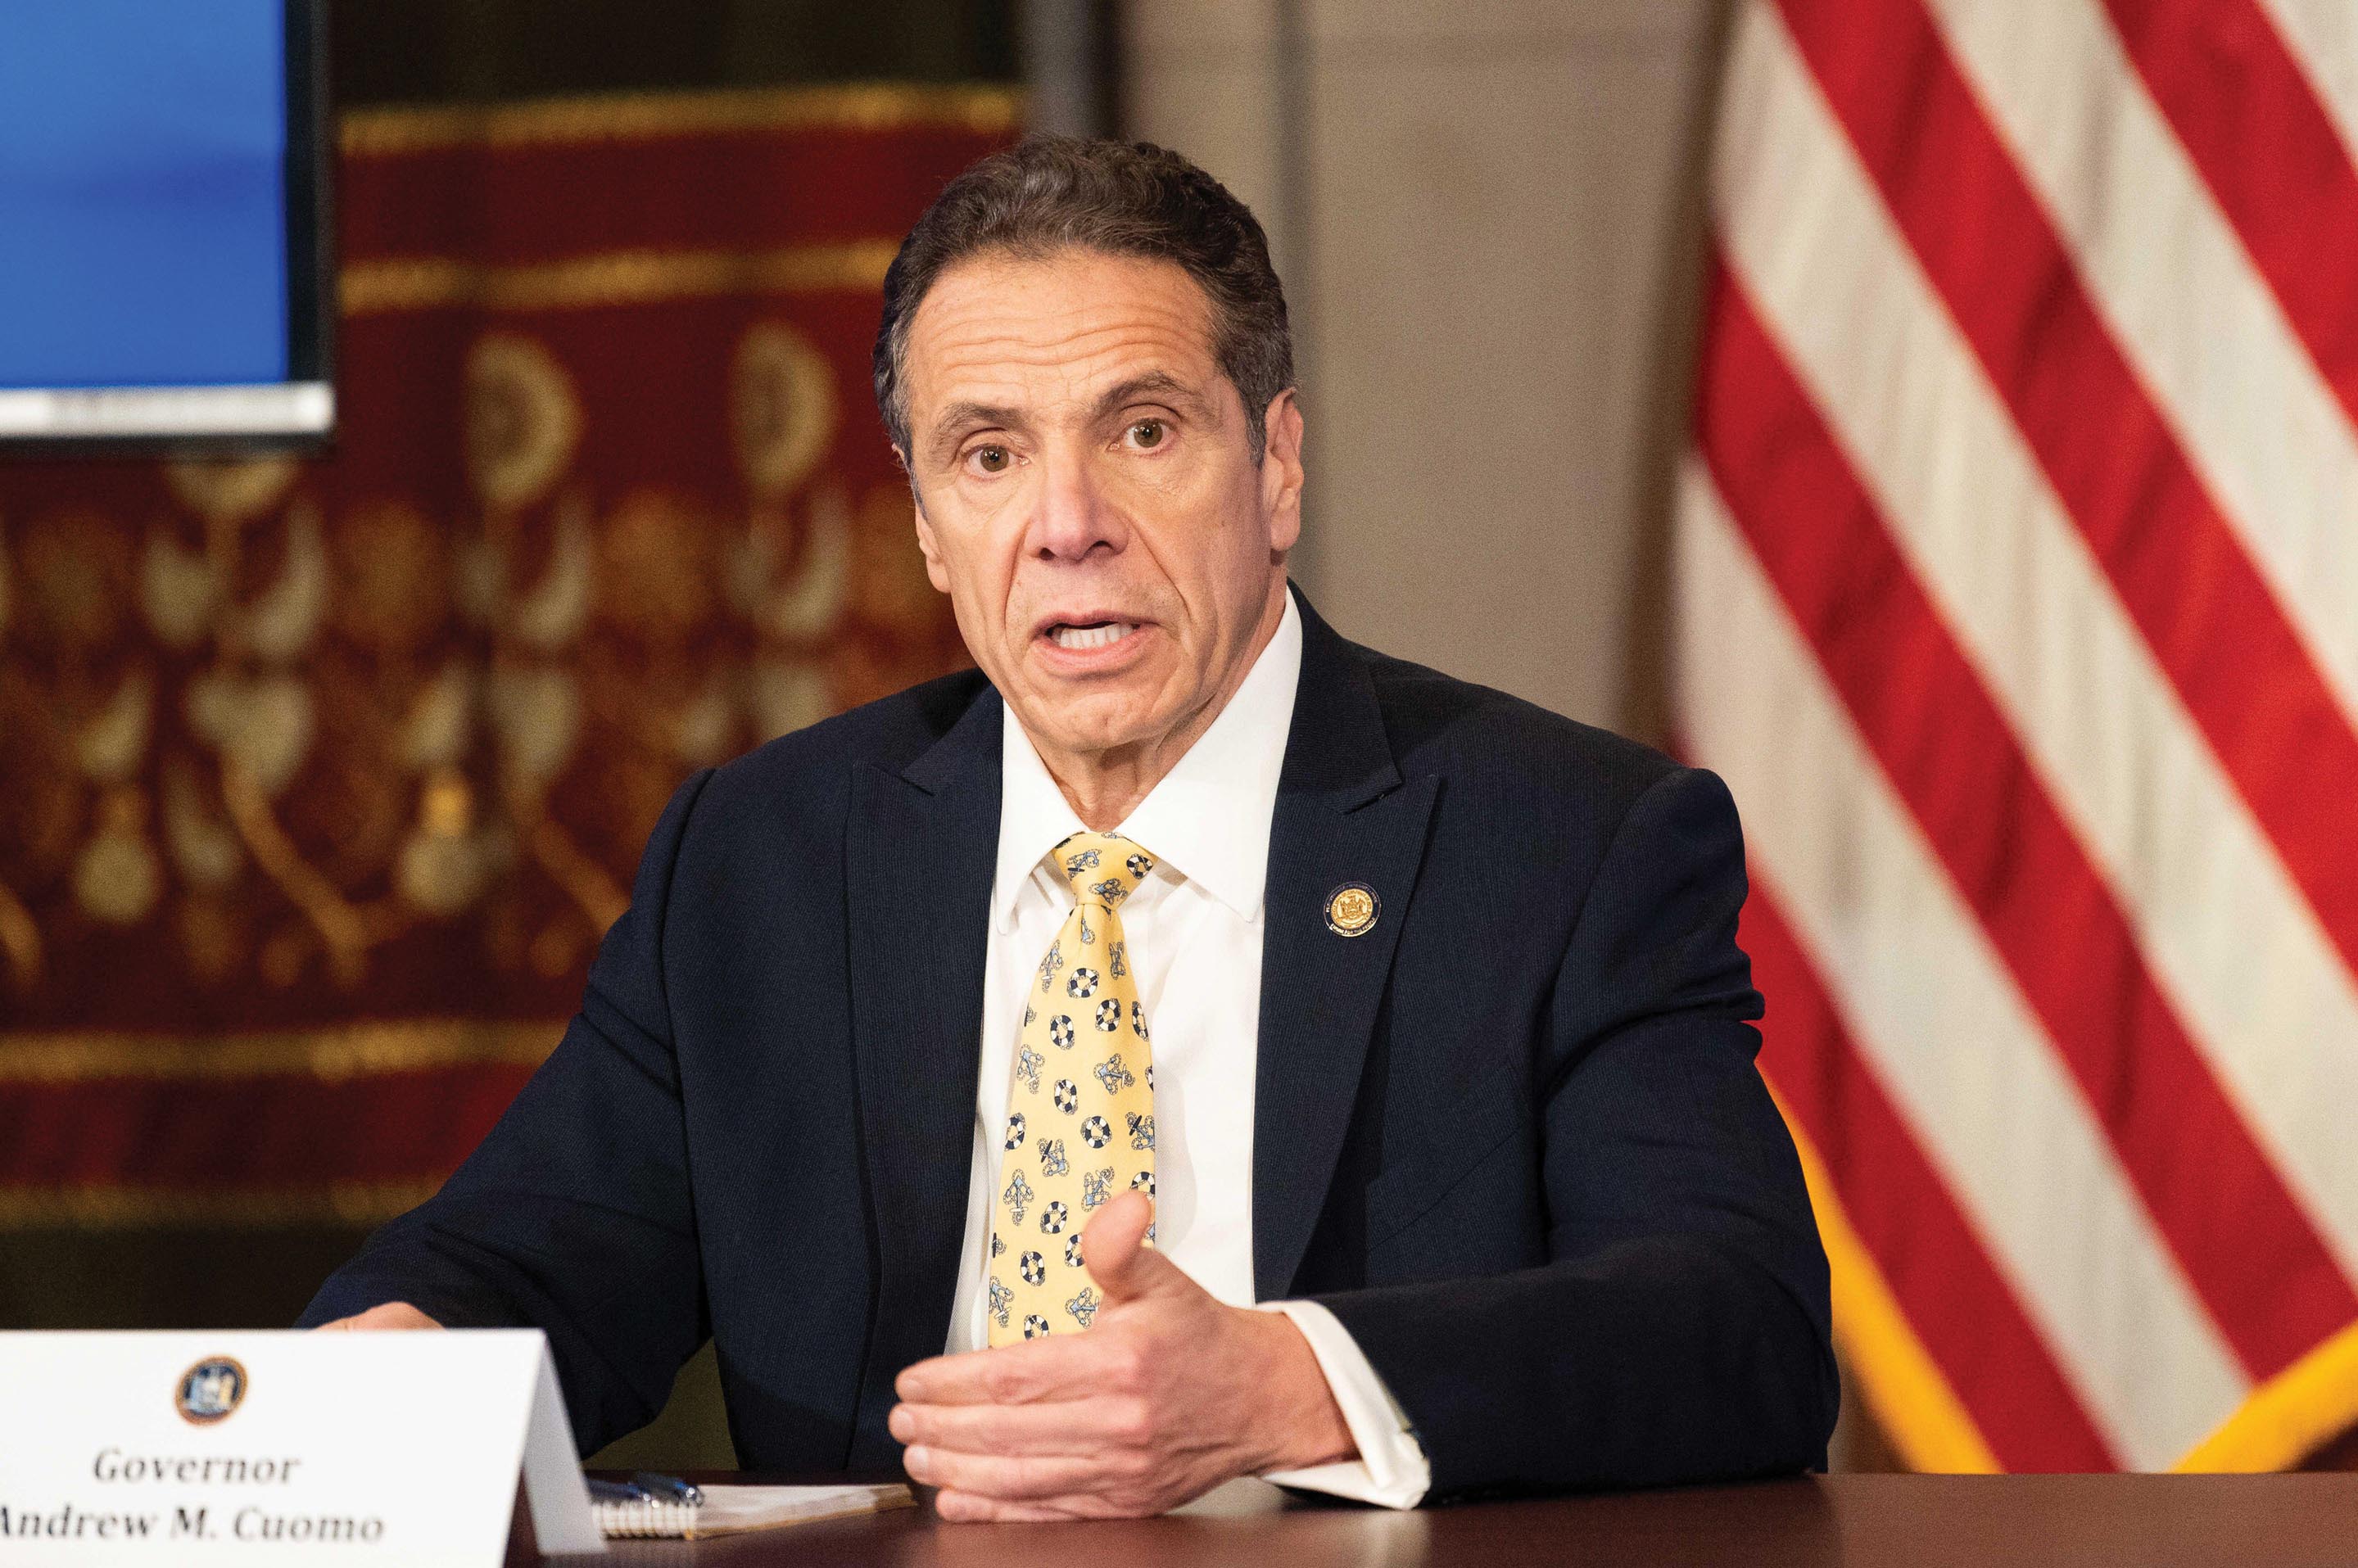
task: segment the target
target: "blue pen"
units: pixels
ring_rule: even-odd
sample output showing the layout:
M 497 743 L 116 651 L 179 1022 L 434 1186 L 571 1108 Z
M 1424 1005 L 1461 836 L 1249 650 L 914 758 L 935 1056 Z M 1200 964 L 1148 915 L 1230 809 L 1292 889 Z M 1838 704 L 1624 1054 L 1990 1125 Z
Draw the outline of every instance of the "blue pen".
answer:
M 653 1472 L 638 1471 L 633 1476 L 633 1484 L 653 1498 L 692 1506 L 700 1504 L 706 1499 L 699 1487 L 679 1478 Z

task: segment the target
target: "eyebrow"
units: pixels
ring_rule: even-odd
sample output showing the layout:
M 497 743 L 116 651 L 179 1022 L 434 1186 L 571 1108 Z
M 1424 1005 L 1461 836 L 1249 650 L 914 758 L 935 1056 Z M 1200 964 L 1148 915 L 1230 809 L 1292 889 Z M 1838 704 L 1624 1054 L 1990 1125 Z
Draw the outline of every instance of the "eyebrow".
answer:
M 1144 397 L 1156 396 L 1182 406 L 1188 411 L 1208 418 L 1212 412 L 1210 406 L 1191 388 L 1166 372 L 1153 371 L 1127 380 L 1108 390 L 1098 400 L 1097 416 L 1101 418 L 1126 405 Z
M 946 406 L 935 422 L 927 442 L 928 451 L 937 460 L 963 431 L 971 427 L 1020 427 L 1026 422 L 1022 414 L 1013 408 L 959 401 Z
M 1155 397 L 1174 404 L 1191 415 L 1211 421 L 1216 418 L 1216 408 L 1184 383 L 1165 371 L 1147 372 L 1115 384 L 1098 396 L 1092 418 L 1100 419 L 1141 398 Z M 962 432 L 969 428 L 1001 427 L 1022 428 L 1028 423 L 1026 416 L 1015 408 L 960 401 L 947 406 L 935 422 L 927 447 L 937 458 Z

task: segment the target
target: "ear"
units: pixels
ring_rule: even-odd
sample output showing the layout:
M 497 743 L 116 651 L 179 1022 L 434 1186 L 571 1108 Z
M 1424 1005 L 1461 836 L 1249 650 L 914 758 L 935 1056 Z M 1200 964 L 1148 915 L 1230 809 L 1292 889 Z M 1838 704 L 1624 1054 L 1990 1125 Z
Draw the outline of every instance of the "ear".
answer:
M 1302 455 L 1303 423 L 1295 389 L 1288 388 L 1272 398 L 1264 416 L 1265 449 L 1260 472 L 1262 506 L 1270 525 L 1271 551 L 1281 556 L 1291 549 L 1299 539 L 1301 529 L 1301 503 L 1305 476 Z
M 937 591 L 947 594 L 949 590 L 948 577 L 937 539 L 925 508 L 904 453 L 896 447 L 894 452 L 909 480 L 915 532 L 920 549 L 925 562 L 929 580 Z

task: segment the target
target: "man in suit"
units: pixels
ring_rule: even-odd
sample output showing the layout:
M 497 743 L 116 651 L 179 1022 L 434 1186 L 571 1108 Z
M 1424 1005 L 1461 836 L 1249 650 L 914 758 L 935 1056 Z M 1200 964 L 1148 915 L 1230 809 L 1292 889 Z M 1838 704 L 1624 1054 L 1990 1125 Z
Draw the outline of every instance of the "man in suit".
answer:
M 1222 187 L 1176 156 L 1146 146 L 1041 139 L 983 161 L 944 191 L 893 262 L 875 360 L 879 406 L 913 485 L 918 541 L 979 666 L 795 733 L 686 784 L 665 812 L 567 1036 L 465 1167 L 327 1283 L 306 1320 L 353 1327 L 534 1324 L 547 1331 L 584 1450 L 644 1423 L 708 1334 L 743 1461 L 801 1472 L 903 1463 L 951 1519 L 1156 1512 L 1244 1474 L 1396 1506 L 1511 1489 L 1636 1485 L 1792 1471 L 1821 1463 L 1836 1401 L 1824 1265 L 1793 1150 L 1753 1065 L 1760 1004 L 1735 935 L 1745 884 L 1736 815 L 1720 782 L 1638 746 L 1344 641 L 1287 584 L 1304 473 L 1284 307 L 1259 224 Z

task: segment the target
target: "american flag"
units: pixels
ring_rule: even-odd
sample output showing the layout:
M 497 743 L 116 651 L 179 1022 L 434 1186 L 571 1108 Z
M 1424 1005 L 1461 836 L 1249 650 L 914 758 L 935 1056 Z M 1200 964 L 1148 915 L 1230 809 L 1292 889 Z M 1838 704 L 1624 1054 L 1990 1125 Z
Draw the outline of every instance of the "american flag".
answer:
M 1686 753 L 1726 777 L 1744 812 L 1753 889 L 1743 934 L 1769 1006 L 1762 1065 L 1801 1142 L 1835 1273 L 1837 1326 L 1855 1383 L 1904 1457 L 1923 1469 L 2281 1468 L 2358 1421 L 2358 2 L 2309 0 L 1753 0 L 1736 19 L 1712 177 L 1712 243 L 1693 435 L 1679 483 L 1676 725 Z

